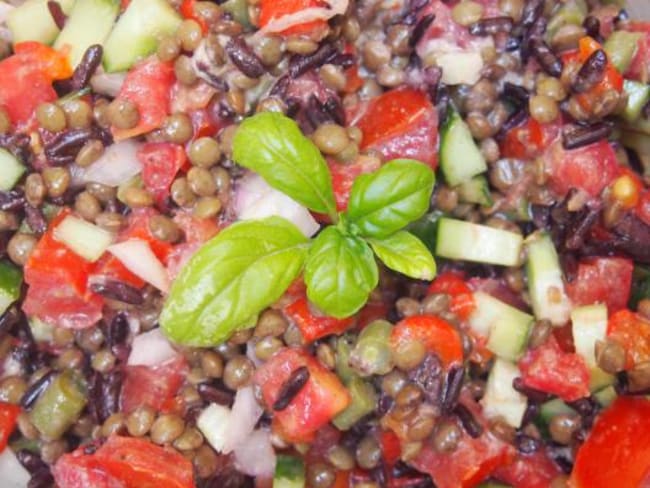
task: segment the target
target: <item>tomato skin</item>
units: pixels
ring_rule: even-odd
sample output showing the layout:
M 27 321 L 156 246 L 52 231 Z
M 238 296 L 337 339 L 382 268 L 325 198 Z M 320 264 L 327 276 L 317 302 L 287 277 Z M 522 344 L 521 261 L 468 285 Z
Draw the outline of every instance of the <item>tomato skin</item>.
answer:
M 545 155 L 547 166 L 550 186 L 559 196 L 564 196 L 573 188 L 582 189 L 591 196 L 596 197 L 618 176 L 619 170 L 615 152 L 610 143 L 605 140 L 601 140 L 595 143 L 568 151 L 562 147 L 561 141 L 556 141 L 549 149 Z
M 332 184 L 338 211 L 346 211 L 351 190 L 355 180 L 359 175 L 369 173 L 379 169 L 380 163 L 377 159 L 361 155 L 351 164 L 342 164 L 332 160 L 328 160 L 328 165 L 332 180 Z
M 650 22 L 635 22 L 629 22 L 627 30 L 644 34 L 639 40 L 637 44 L 637 51 L 626 73 L 624 73 L 626 78 L 636 80 L 646 84 L 650 79 Z
M 636 365 L 650 360 L 650 322 L 638 314 L 628 309 L 623 309 L 610 316 L 608 321 L 607 334 L 608 338 L 613 339 L 620 343 L 624 348 L 626 352 L 626 369 L 631 369 Z
M 203 34 L 206 34 L 208 30 L 208 26 L 204 18 L 196 14 L 195 9 L 196 0 L 183 0 L 181 4 L 180 11 L 182 15 L 185 19 L 189 19 L 193 20 L 197 22 L 201 28 Z
M 589 395 L 589 381 L 590 377 L 588 368 L 583 358 L 577 354 L 563 351 L 558 344 L 556 338 L 552 336 L 545 343 L 532 350 L 528 350 L 524 356 L 519 362 L 519 367 L 521 372 L 524 385 L 558 396 L 566 401 L 574 401 Z
M 301 297 L 284 308 L 284 312 L 297 326 L 300 330 L 303 337 L 309 344 L 319 338 L 334 334 L 338 336 L 354 324 L 354 317 L 339 319 L 324 315 L 317 315 L 310 310 L 309 303 L 305 297 Z
M 552 480 L 561 474 L 559 469 L 543 450 L 539 450 L 531 454 L 527 454 L 519 453 L 516 459 L 510 464 L 501 467 L 496 470 L 492 476 L 506 483 L 514 488 L 548 488 L 551 484 Z
M 176 144 L 165 142 L 150 142 L 143 145 L 137 152 L 137 158 L 143 164 L 142 176 L 142 180 L 145 186 L 154 197 L 157 202 L 162 205 L 166 197 L 169 197 L 170 188 L 178 171 L 187 163 L 187 158 L 184 150 L 182 146 Z
M 120 410 L 126 413 L 131 412 L 140 406 L 147 405 L 155 410 L 160 411 L 169 406 L 172 399 L 182 384 L 188 369 L 187 363 L 183 357 L 179 356 L 169 360 L 162 364 L 154 367 L 140 366 L 125 366 L 125 376 L 120 397 Z
M 92 454 L 85 454 L 83 447 L 62 456 L 54 466 L 52 472 L 58 485 L 65 488 L 192 488 L 194 484 L 193 469 L 190 461 L 175 451 L 158 446 L 146 440 L 142 439 L 113 435 L 108 438 L 104 444 Z
M 292 14 L 311 7 L 323 6 L 323 3 L 317 0 L 262 0 L 260 3 L 260 10 L 258 23 L 260 27 L 264 27 L 272 21 L 276 20 L 285 15 Z M 294 26 L 281 32 L 285 36 L 301 34 L 312 34 L 324 30 L 327 24 L 324 20 L 315 20 Z
M 316 432 L 350 404 L 350 395 L 336 375 L 325 368 L 313 357 L 306 352 L 298 349 L 284 348 L 276 353 L 256 371 L 253 381 L 261 390 L 265 404 L 270 407 L 277 399 L 282 386 L 296 369 L 306 365 L 310 374 L 308 381 L 285 409 L 274 413 L 273 424 L 274 430 L 287 440 L 293 442 L 308 442 L 312 440 Z
M 4 450 L 7 445 L 8 440 L 16 425 L 17 418 L 21 410 L 18 406 L 4 402 L 0 402 L 0 453 Z
M 596 420 L 595 424 L 587 438 L 578 451 L 570 482 L 571 488 L 636 488 L 647 486 L 650 463 L 650 401 L 641 397 L 618 397 Z
M 166 117 L 169 113 L 171 92 L 175 77 L 172 64 L 158 61 L 154 56 L 145 60 L 135 66 L 129 71 L 117 97 L 115 98 L 129 100 L 137 107 L 140 116 L 138 124 L 130 129 L 119 129 L 113 126 L 111 130 L 116 141 L 140 135 L 161 127 Z
M 436 277 L 427 290 L 427 294 L 446 294 L 451 297 L 450 310 L 457 315 L 463 320 L 467 319 L 475 309 L 476 307 L 472 291 L 465 281 L 457 273 L 451 272 L 445 272 Z
M 586 258 L 581 260 L 578 265 L 577 275 L 572 282 L 567 283 L 566 289 L 569 297 L 574 304 L 581 305 L 588 305 L 596 303 L 605 303 L 610 313 L 626 308 L 630 296 L 632 280 L 632 275 L 634 264 L 630 259 L 615 257 L 600 257 L 596 258 Z
M 390 339 L 392 348 L 397 349 L 400 343 L 404 341 L 416 340 L 421 341 L 429 352 L 437 354 L 445 367 L 462 362 L 463 358 L 463 353 L 462 342 L 459 333 L 449 324 L 445 321 L 437 317 L 425 315 L 415 315 L 404 319 L 396 324 L 392 330 Z
M 530 159 L 542 153 L 559 136 L 561 127 L 561 121 L 559 120 L 546 124 L 541 124 L 530 116 L 525 122 L 507 132 L 500 146 L 501 152 L 504 157 L 523 159 Z
M 364 134 L 360 146 L 361 150 L 374 149 L 380 152 L 386 160 L 398 158 L 409 158 L 418 160 L 430 165 L 435 169 L 437 165 L 438 131 L 438 119 L 437 112 L 425 93 L 412 88 L 398 88 L 387 92 L 371 100 L 365 108 L 361 108 L 352 125 L 356 125 Z
M 71 214 L 70 209 L 64 209 L 50 224 L 48 230 L 37 243 L 24 268 L 25 282 L 29 285 L 26 297 L 22 305 L 23 311 L 29 316 L 35 316 L 52 325 L 73 328 L 85 328 L 94 325 L 102 316 L 103 299 L 88 289 L 87 281 L 94 264 L 87 261 L 53 238 L 53 230 L 65 217 Z

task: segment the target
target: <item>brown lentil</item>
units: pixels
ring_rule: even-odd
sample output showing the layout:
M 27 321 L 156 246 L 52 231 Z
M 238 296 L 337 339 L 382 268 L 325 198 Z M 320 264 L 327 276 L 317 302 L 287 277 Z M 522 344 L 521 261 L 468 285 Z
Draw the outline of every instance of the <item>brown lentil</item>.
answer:
M 195 167 L 190 168 L 186 175 L 188 183 L 193 192 L 199 196 L 210 196 L 216 193 L 217 189 L 216 184 L 209 170 L 205 168 L 195 166 Z
M 221 156 L 221 149 L 218 142 L 214 139 L 210 137 L 202 137 L 193 141 L 190 145 L 188 151 L 188 156 L 191 163 L 195 166 L 204 168 L 208 168 L 216 164 L 219 160 Z
M 540 346 L 545 343 L 550 336 L 552 331 L 552 326 L 549 320 L 543 319 L 535 322 L 531 330 L 529 338 L 529 348 L 534 349 Z
M 125 219 L 121 214 L 113 212 L 102 212 L 96 217 L 95 222 L 98 226 L 110 232 L 118 232 L 125 224 Z
M 147 434 L 151 428 L 155 419 L 156 413 L 151 407 L 145 405 L 137 408 L 127 417 L 126 426 L 128 433 L 132 436 L 137 437 L 141 437 Z
M 174 60 L 180 55 L 181 49 L 180 41 L 176 37 L 170 36 L 162 38 L 159 42 L 156 53 L 159 59 L 164 62 L 168 62 Z
M 103 373 L 109 372 L 114 367 L 116 362 L 116 358 L 111 351 L 107 349 L 104 349 L 99 351 L 92 356 L 91 363 L 92 368 L 97 371 Z
M 214 474 L 219 466 L 219 460 L 216 454 L 209 446 L 203 443 L 196 451 L 192 461 L 196 470 L 197 475 L 201 478 L 207 478 Z
M 27 385 L 24 379 L 19 376 L 8 376 L 0 380 L 0 401 L 12 404 L 18 404 L 23 396 L 27 389 Z
M 27 261 L 37 241 L 36 237 L 30 234 L 22 233 L 18 232 L 12 236 L 7 245 L 7 253 L 12 262 L 22 267 Z
M 367 434 L 359 443 L 356 449 L 355 456 L 356 456 L 357 464 L 364 469 L 372 469 L 380 463 L 382 455 L 381 449 L 377 441 L 374 437 Z
M 421 389 L 414 384 L 408 384 L 401 388 L 395 397 L 395 404 L 399 407 L 414 407 L 420 404 L 423 398 L 423 394 Z
M 83 329 L 77 332 L 76 341 L 81 349 L 89 353 L 95 353 L 100 349 L 104 342 L 104 335 L 100 328 L 93 327 L 91 328 Z
M 88 102 L 80 98 L 76 98 L 65 102 L 62 107 L 67 121 L 67 125 L 71 128 L 83 128 L 87 127 L 91 124 L 93 117 L 93 113 L 92 108 Z
M 194 19 L 188 19 L 183 21 L 176 32 L 176 36 L 183 50 L 190 52 L 195 50 L 201 42 L 202 36 L 202 31 L 200 25 Z
M 8 114 L 6 110 L 2 108 L 0 108 L 0 134 L 4 134 L 9 132 L 10 131 L 12 126 L 11 121 Z
M 382 42 L 377 40 L 370 40 L 363 45 L 362 54 L 365 67 L 372 71 L 376 71 L 381 67 L 387 65 L 391 59 L 391 52 L 388 46 Z
M 482 5 L 476 2 L 469 0 L 464 0 L 453 6 L 451 13 L 452 19 L 457 23 L 463 26 L 467 26 L 480 20 L 484 10 Z
M 473 137 L 479 140 L 492 136 L 494 131 L 488 119 L 482 114 L 478 112 L 470 112 L 466 118 L 466 122 L 468 126 Z
M 163 133 L 166 140 L 178 144 L 183 144 L 188 141 L 189 141 L 192 136 L 193 132 L 192 124 L 190 119 L 185 113 L 176 113 L 166 118 L 162 128 Z
M 307 466 L 307 476 L 306 476 L 308 485 L 312 488 L 329 488 L 333 485 L 336 478 L 336 474 L 332 468 L 326 464 L 318 462 Z
M 322 66 L 319 70 L 319 74 L 325 85 L 329 88 L 333 90 L 338 91 L 342 90 L 345 86 L 347 82 L 346 76 L 341 68 L 335 65 L 329 63 Z
M 9 212 L 0 210 L 0 232 L 8 231 L 17 229 L 19 225 L 19 221 L 17 217 L 14 213 Z
M 409 421 L 407 434 L 410 441 L 422 441 L 428 437 L 433 431 L 436 423 L 435 418 L 431 409 L 426 409 L 421 406 L 413 417 Z
M 462 434 L 461 430 L 455 421 L 451 420 L 445 420 L 438 425 L 431 440 L 432 446 L 437 452 L 444 453 L 449 453 L 455 451 L 461 438 Z
M 349 470 L 355 467 L 355 459 L 353 454 L 346 447 L 339 445 L 335 445 L 327 451 L 326 458 L 329 463 L 335 468 L 339 470 Z
M 511 426 L 504 420 L 500 417 L 490 420 L 489 426 L 489 430 L 497 437 L 507 443 L 513 443 L 515 438 L 516 433 L 515 429 Z
M 199 79 L 194 68 L 191 58 L 185 55 L 179 55 L 176 59 L 174 63 L 174 69 L 175 75 L 179 82 L 185 85 L 192 85 Z
M 98 159 L 103 153 L 104 147 L 101 141 L 93 139 L 84 144 L 75 158 L 75 162 L 78 166 L 83 167 L 88 167 Z
M 99 183 L 91 182 L 86 185 L 86 191 L 87 191 L 101 202 L 104 203 L 108 203 L 112 201 L 116 198 L 116 189 L 112 187 Z
M 549 424 L 549 432 L 553 440 L 558 443 L 566 445 L 571 443 L 574 434 L 581 426 L 580 417 L 576 414 L 558 414 L 552 418 Z
M 335 155 L 341 152 L 349 145 L 350 141 L 347 132 L 345 128 L 333 123 L 326 123 L 319 126 L 313 134 L 312 138 L 315 144 L 324 154 L 331 155 Z
M 140 117 L 138 108 L 134 103 L 127 99 L 123 98 L 117 98 L 109 104 L 107 114 L 111 125 L 119 129 L 123 129 L 124 130 L 133 128 L 138 124 Z
M 315 42 L 306 38 L 297 36 L 291 36 L 286 42 L 285 46 L 287 51 L 291 53 L 302 55 L 308 55 L 314 53 L 318 49 L 319 45 Z
M 286 330 L 288 325 L 288 321 L 281 312 L 273 309 L 266 309 L 260 316 L 255 327 L 254 332 L 254 337 L 277 336 L 282 335 Z
M 612 340 L 606 340 L 604 342 L 599 340 L 596 344 L 595 353 L 598 366 L 604 371 L 611 374 L 615 374 L 621 371 L 625 368 L 626 360 L 625 348 L 616 341 Z
M 124 414 L 120 412 L 111 415 L 106 419 L 101 427 L 101 435 L 104 437 L 108 437 L 113 434 L 117 434 L 122 432 L 125 427 L 125 421 Z
M 245 356 L 242 355 L 238 355 L 228 361 L 224 369 L 223 376 L 223 380 L 225 385 L 232 390 L 236 390 L 241 387 L 246 385 L 249 381 L 253 373 L 255 368 L 251 360 Z
M 182 234 L 177 224 L 171 219 L 163 215 L 154 215 L 149 219 L 148 226 L 151 233 L 155 238 L 165 242 L 175 243 L 179 241 Z
M 255 43 L 254 50 L 255 53 L 265 66 L 270 67 L 276 66 L 282 58 L 283 54 L 283 42 L 278 36 L 264 36 Z
M 637 312 L 643 317 L 647 319 L 650 319 L 650 299 L 646 298 L 640 299 L 637 305 Z
M 188 427 L 173 443 L 173 445 L 176 449 L 184 451 L 192 450 L 196 449 L 202 445 L 203 441 L 203 437 L 199 430 L 193 427 Z
M 156 419 L 151 427 L 150 433 L 151 439 L 154 443 L 161 445 L 171 443 L 183 434 L 185 427 L 185 423 L 182 418 L 174 414 L 163 414 Z
M 196 198 L 190 187 L 186 178 L 185 177 L 182 177 L 175 179 L 171 186 L 171 198 L 178 206 L 183 207 L 188 207 L 194 204 Z
M 237 331 L 232 334 L 228 340 L 231 343 L 235 345 L 243 345 L 247 343 L 251 339 L 253 335 L 253 329 L 250 328 L 246 329 L 242 329 Z
M 514 22 L 519 22 L 522 16 L 524 1 L 522 0 L 499 0 L 499 8 L 504 15 L 512 18 Z
M 221 200 L 217 197 L 201 197 L 197 202 L 193 210 L 193 215 L 199 218 L 212 218 L 219 214 L 222 209 L 222 205 Z
M 330 369 L 334 369 L 336 360 L 335 353 L 331 346 L 325 343 L 318 344 L 316 351 L 316 355 L 319 360 L 326 368 Z
M 54 198 L 62 196 L 66 191 L 70 185 L 71 179 L 70 173 L 67 167 L 50 167 L 44 169 L 42 173 L 43 180 L 47 189 L 48 195 Z
M 408 317 L 416 315 L 420 312 L 420 303 L 416 300 L 412 298 L 408 297 L 403 297 L 396 300 L 395 306 L 397 311 L 401 317 Z
M 383 392 L 392 397 L 395 398 L 404 387 L 407 383 L 407 379 L 404 373 L 396 369 L 394 369 L 386 375 L 382 377 L 381 384 L 381 388 Z
M 86 220 L 93 222 L 101 212 L 101 206 L 98 200 L 93 195 L 86 191 L 85 191 L 78 194 L 75 200 L 75 209 L 78 214 Z
M 271 336 L 267 336 L 262 338 L 255 343 L 255 353 L 256 357 L 263 361 L 267 360 L 284 345 L 282 341 L 279 338 Z
M 58 357 L 56 358 L 55 363 L 59 369 L 76 369 L 82 366 L 84 362 L 85 358 L 83 352 L 77 348 L 73 347 L 69 347 L 60 353 Z
M 26 439 L 31 440 L 35 440 L 39 438 L 40 434 L 39 432 L 33 424 L 30 419 L 28 412 L 21 411 L 17 418 L 17 426 L 18 430 Z
M 56 346 L 63 347 L 70 345 L 74 342 L 75 337 L 74 335 L 74 331 L 71 329 L 60 327 L 54 327 L 52 334 L 53 338 L 53 342 Z
M 58 132 L 64 130 L 66 127 L 66 118 L 65 113 L 60 106 L 54 103 L 41 103 L 36 110 L 36 117 L 41 127 L 51 132 Z
M 392 358 L 395 365 L 400 369 L 404 371 L 408 371 L 417 367 L 424 359 L 427 353 L 425 346 L 421 341 L 415 339 L 402 341 L 392 350 Z
M 536 89 L 538 94 L 552 99 L 558 102 L 564 100 L 566 97 L 567 93 L 561 82 L 556 78 L 544 75 L 543 75 L 538 78 Z
M 529 110 L 532 117 L 537 121 L 541 123 L 549 123 L 555 120 L 559 114 L 559 109 L 557 104 L 554 99 L 551 98 L 544 95 L 535 95 L 530 97 L 529 104 Z
M 128 186 L 124 191 L 123 197 L 124 201 L 129 207 L 134 208 L 138 208 L 149 207 L 153 205 L 154 201 L 153 196 L 144 188 L 136 186 Z
M 211 169 L 211 174 L 216 186 L 218 192 L 220 196 L 225 197 L 229 194 L 231 187 L 231 179 L 230 175 L 226 169 L 222 167 L 215 167 Z
M 30 173 L 25 180 L 24 190 L 26 199 L 29 204 L 35 207 L 39 207 L 48 192 L 42 177 L 39 173 Z

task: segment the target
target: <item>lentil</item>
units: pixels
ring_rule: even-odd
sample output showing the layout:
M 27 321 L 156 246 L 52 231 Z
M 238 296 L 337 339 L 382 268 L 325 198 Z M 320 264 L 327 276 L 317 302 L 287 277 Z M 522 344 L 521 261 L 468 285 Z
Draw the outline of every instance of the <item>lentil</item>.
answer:
M 437 452 L 444 453 L 449 453 L 455 451 L 461 438 L 462 433 L 456 422 L 448 420 L 444 420 L 438 425 L 431 440 L 432 446 Z
M 140 406 L 133 411 L 126 419 L 126 427 L 129 434 L 135 437 L 141 437 L 147 434 L 154 422 L 156 414 L 152 408 L 148 406 Z
M 356 459 L 359 466 L 364 469 L 372 469 L 380 463 L 382 455 L 381 448 L 373 436 L 365 436 L 359 443 L 356 449 Z
M 223 374 L 223 380 L 225 385 L 232 390 L 236 390 L 241 387 L 246 385 L 249 381 L 254 370 L 254 366 L 251 360 L 242 355 L 238 355 L 227 361 Z
M 111 125 L 119 129 L 128 130 L 126 129 L 131 129 L 137 125 L 140 119 L 139 111 L 136 105 L 128 99 L 122 98 L 117 98 L 108 105 L 107 115 Z
M 36 237 L 30 234 L 22 233 L 18 232 L 12 236 L 7 245 L 7 253 L 12 262 L 20 266 L 24 266 L 37 242 Z
M 153 423 L 151 427 L 150 435 L 153 442 L 160 445 L 172 443 L 182 435 L 185 428 L 185 424 L 182 418 L 174 414 L 162 414 Z
M 218 142 L 214 139 L 210 137 L 200 137 L 192 142 L 189 147 L 188 154 L 191 163 L 195 166 L 203 168 L 208 168 L 216 164 L 219 160 L 221 156 L 221 149 Z

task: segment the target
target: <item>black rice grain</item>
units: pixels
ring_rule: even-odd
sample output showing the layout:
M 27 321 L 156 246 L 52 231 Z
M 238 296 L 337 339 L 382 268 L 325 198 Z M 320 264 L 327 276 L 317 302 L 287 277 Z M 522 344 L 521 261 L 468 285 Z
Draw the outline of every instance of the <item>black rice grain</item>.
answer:
M 442 369 L 442 365 L 438 357 L 433 354 L 428 354 L 416 369 L 409 371 L 408 378 L 421 388 L 427 401 L 433 405 L 440 405 L 442 400 L 441 396 L 443 380 Z
M 145 301 L 140 290 L 121 281 L 107 279 L 103 282 L 92 283 L 90 287 L 92 291 L 107 298 L 125 303 L 136 305 L 140 305 Z
M 242 73 L 251 78 L 257 78 L 263 75 L 266 71 L 266 69 L 261 61 L 241 37 L 230 39 L 225 48 L 226 52 L 233 63 Z
M 310 375 L 308 368 L 305 366 L 301 366 L 292 372 L 288 379 L 284 383 L 281 387 L 277 398 L 272 407 L 274 411 L 281 411 L 287 408 L 292 400 L 302 389 L 309 379 Z
M 23 467 L 30 473 L 34 473 L 42 469 L 47 469 L 47 464 L 36 454 L 26 449 L 22 449 L 16 453 L 16 457 Z
M 290 58 L 288 71 L 290 78 L 297 78 L 308 71 L 319 67 L 333 59 L 338 53 L 336 47 L 330 43 L 324 43 L 314 52 L 307 55 L 294 55 Z
M 47 0 L 47 6 L 48 10 L 54 22 L 59 30 L 63 29 L 63 28 L 67 19 L 66 15 L 63 11 L 59 3 L 52 0 Z
M 530 454 L 537 451 L 542 447 L 543 443 L 540 439 L 537 439 L 533 437 L 522 433 L 518 433 L 515 437 L 514 443 L 519 451 L 525 454 Z
M 91 78 L 101 63 L 103 52 L 102 46 L 98 44 L 93 44 L 85 52 L 79 64 L 74 70 L 71 82 L 72 89 L 76 91 L 81 89 L 87 86 Z
M 598 18 L 592 15 L 588 15 L 583 22 L 583 26 L 585 29 L 587 35 L 593 38 L 598 40 L 601 36 L 600 35 L 600 22 Z
M 418 21 L 413 30 L 409 38 L 409 46 L 414 48 L 422 38 L 435 19 L 435 15 L 429 14 L 424 16 Z
M 20 404 L 25 410 L 31 407 L 37 399 L 47 388 L 54 379 L 55 373 L 52 369 L 46 373 L 29 387 L 25 392 L 20 400 Z
M 514 379 L 512 385 L 515 390 L 521 393 L 527 397 L 531 401 L 537 403 L 543 403 L 549 399 L 549 395 L 545 392 L 529 387 L 523 384 L 523 380 L 519 377 Z
M 0 191 L 0 210 L 5 211 L 10 211 L 17 210 L 23 207 L 26 201 L 23 192 L 19 190 L 13 190 L 9 191 Z
M 584 92 L 601 82 L 601 81 L 605 75 L 605 70 L 607 66 L 607 57 L 605 53 L 602 49 L 598 49 L 591 54 L 583 64 L 577 73 L 574 81 L 572 87 L 574 91 L 579 93 Z
M 50 488 L 54 483 L 54 479 L 48 467 L 47 467 L 34 473 L 30 479 L 28 483 L 27 488 Z
M 455 408 L 454 412 L 459 419 L 463 427 L 468 434 L 473 438 L 478 438 L 482 434 L 484 430 L 482 426 L 476 419 L 469 409 L 462 404 L 458 403 Z
M 442 408 L 444 412 L 449 412 L 453 410 L 458 402 L 465 374 L 465 370 L 464 367 L 455 365 L 450 368 L 445 379 L 444 387 L 442 397 Z
M 32 206 L 33 205 L 26 204 L 24 208 L 25 214 L 25 219 L 30 228 L 34 233 L 38 235 L 42 235 L 47 229 L 47 222 L 40 208 Z
M 521 24 L 527 27 L 531 25 L 542 15 L 544 8 L 544 0 L 527 0 L 524 6 L 522 13 Z
M 573 149 L 582 147 L 596 142 L 609 136 L 612 131 L 612 127 L 610 124 L 603 122 L 599 122 L 589 125 L 572 125 L 565 126 L 562 130 L 562 141 L 564 149 Z
M 232 406 L 234 399 L 234 394 L 230 392 L 207 383 L 202 383 L 198 385 L 197 390 L 203 400 L 210 403 L 216 403 L 228 407 Z
M 482 19 L 470 25 L 468 28 L 469 33 L 475 36 L 487 36 L 496 34 L 502 32 L 511 32 L 514 26 L 514 23 L 511 17 L 504 16 L 495 17 Z
M 536 38 L 530 40 L 530 50 L 546 73 L 554 77 L 558 77 L 561 75 L 563 68 L 563 62 L 549 47 L 543 40 Z

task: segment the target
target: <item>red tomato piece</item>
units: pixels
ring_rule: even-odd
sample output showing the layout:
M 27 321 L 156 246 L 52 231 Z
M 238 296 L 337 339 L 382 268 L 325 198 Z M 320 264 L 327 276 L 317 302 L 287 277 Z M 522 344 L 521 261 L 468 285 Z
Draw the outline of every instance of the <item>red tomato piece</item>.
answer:
M 150 142 L 143 145 L 137 152 L 137 158 L 143 164 L 142 177 L 143 183 L 159 204 L 161 204 L 169 194 L 170 188 L 179 170 L 185 165 L 187 158 L 183 147 L 176 144 L 165 142 Z
M 314 434 L 334 417 L 348 406 L 350 402 L 350 395 L 336 375 L 325 368 L 313 357 L 306 352 L 298 349 L 284 348 L 278 352 L 256 371 L 253 382 L 261 389 L 264 401 L 268 406 L 272 406 L 278 398 L 281 388 L 295 370 L 300 367 L 307 366 L 310 374 L 308 381 L 285 409 L 274 413 L 273 425 L 275 430 L 288 441 L 295 442 L 309 442 L 314 438 Z
M 173 247 L 170 243 L 160 240 L 153 236 L 149 228 L 149 220 L 155 215 L 160 214 L 152 208 L 134 209 L 129 216 L 128 225 L 126 229 L 121 232 L 118 241 L 123 241 L 131 238 L 144 240 L 148 243 L 151 249 L 158 259 L 165 263 Z
M 550 185 L 553 190 L 560 196 L 565 196 L 571 188 L 578 188 L 583 190 L 593 197 L 599 196 L 602 190 L 610 184 L 619 174 L 618 163 L 615 152 L 610 143 L 604 139 L 595 143 L 582 147 L 570 150 L 563 149 L 560 140 L 553 144 L 545 155 Z
M 437 317 L 422 315 L 415 315 L 404 319 L 396 324 L 392 330 L 390 340 L 393 348 L 398 348 L 401 342 L 417 340 L 423 343 L 428 351 L 437 355 L 445 366 L 449 366 L 455 363 L 463 362 L 463 350 L 461 338 L 457 330 L 445 321 Z
M 631 288 L 633 267 L 633 263 L 630 259 L 615 257 L 600 257 L 596 258 L 586 258 L 580 261 L 576 276 L 573 281 L 567 284 L 567 293 L 573 303 L 580 305 L 588 305 L 596 303 L 605 303 L 610 313 L 626 308 L 629 299 Z
M 475 487 L 493 473 L 499 467 L 509 462 L 514 449 L 487 432 L 475 439 L 464 432 L 455 451 L 451 453 L 439 453 L 427 444 L 411 464 L 418 470 L 429 474 L 438 488 L 468 488 Z
M 616 486 L 622 488 L 639 488 L 648 486 L 650 467 L 650 401 L 644 398 L 634 397 L 619 397 L 597 419 L 589 435 L 578 451 L 571 479 L 571 486 L 575 488 L 607 488 Z
M 359 110 L 352 124 L 361 129 L 363 136 L 360 147 L 364 150 L 374 149 L 380 152 L 386 160 L 398 158 L 409 158 L 418 160 L 430 165 L 435 169 L 437 165 L 438 137 L 438 119 L 437 112 L 425 93 L 412 88 L 400 88 L 386 92 L 378 97 L 373 99 L 364 107 Z
M 29 286 L 22 307 L 26 315 L 33 315 L 52 325 L 73 328 L 85 328 L 94 325 L 102 316 L 103 299 L 88 289 L 87 281 L 94 264 L 87 261 L 53 238 L 53 229 L 71 212 L 67 209 L 62 211 L 50 224 L 48 231 L 41 237 L 24 268 L 24 279 Z
M 21 410 L 18 406 L 4 402 L 0 402 L 0 452 L 2 452 L 6 446 L 9 438 L 15 427 L 18 416 Z
M 193 488 L 194 484 L 192 463 L 176 451 L 158 446 L 147 440 L 113 435 L 93 454 L 85 454 L 83 447 L 71 453 L 63 455 L 57 462 L 52 471 L 58 486 L 69 488 Z
M 552 335 L 547 342 L 533 350 L 529 350 L 519 362 L 523 382 L 526 386 L 552 394 L 556 395 L 566 401 L 574 401 L 589 395 L 589 381 L 590 377 L 588 368 L 583 358 L 577 354 L 564 352 Z
M 188 368 L 184 358 L 179 356 L 155 367 L 139 366 L 127 366 L 125 372 L 125 378 L 122 388 L 120 400 L 121 411 L 128 413 L 143 405 L 147 405 L 156 410 L 161 410 L 168 405 L 182 384 Z
M 501 144 L 501 152 L 504 157 L 523 159 L 530 159 L 544 152 L 558 137 L 560 133 L 561 125 L 560 120 L 547 124 L 541 124 L 530 117 L 523 123 L 507 132 Z
M 636 215 L 645 223 L 650 226 L 650 190 L 646 189 L 641 192 L 640 196 L 639 201 L 635 210 Z
M 320 7 L 325 6 L 325 3 L 318 0 L 261 0 L 260 5 L 259 19 L 258 22 L 260 27 L 264 27 L 272 21 L 277 20 L 283 16 L 296 13 L 311 7 Z M 323 20 L 316 20 L 297 25 L 283 31 L 283 35 L 310 34 L 325 30 L 327 23 Z
M 107 253 L 98 260 L 94 269 L 91 274 L 91 278 L 99 277 L 101 282 L 101 278 L 111 279 L 123 282 L 136 288 L 142 288 L 146 282 L 134 274 L 123 265 L 122 262 L 110 253 Z
M 355 180 L 359 175 L 369 173 L 379 169 L 380 163 L 376 158 L 372 158 L 362 155 L 357 158 L 353 164 L 344 164 L 334 161 L 328 161 L 328 165 L 332 179 L 332 184 L 338 211 L 346 211 L 351 189 Z
M 199 25 L 203 33 L 206 34 L 208 30 L 208 26 L 204 18 L 198 15 L 195 10 L 195 6 L 196 0 L 183 0 L 181 4 L 180 11 L 182 15 L 185 19 L 190 19 L 196 21 Z
M 514 488 L 548 488 L 551 484 L 552 480 L 561 474 L 557 466 L 546 454 L 543 450 L 530 454 L 519 454 L 513 463 L 500 467 L 494 473 L 492 476 L 506 483 Z
M 310 343 L 319 338 L 334 334 L 339 336 L 354 324 L 354 317 L 339 319 L 325 315 L 316 314 L 310 308 L 309 302 L 306 298 L 302 297 L 290 304 L 284 308 L 284 313 L 296 324 L 305 340 Z
M 119 99 L 125 99 L 131 101 L 138 109 L 140 118 L 138 124 L 130 129 L 120 129 L 113 127 L 112 132 L 116 141 L 140 135 L 161 127 L 170 109 L 171 90 L 175 78 L 172 64 L 159 61 L 154 56 L 139 63 L 129 71 L 117 97 Z
M 401 454 L 401 443 L 399 438 L 393 431 L 387 430 L 382 430 L 379 438 L 382 451 L 382 455 L 384 462 L 391 466 L 395 465 L 400 460 Z
M 465 281 L 458 274 L 451 272 L 447 272 L 437 276 L 428 288 L 428 294 L 446 294 L 451 297 L 450 310 L 464 320 L 469 317 L 476 307 L 472 291 Z
M 625 74 L 625 78 L 633 79 L 645 83 L 650 82 L 650 22 L 630 22 L 627 28 L 629 31 L 643 33 L 637 44 L 637 50 L 629 68 Z
M 183 230 L 185 237 L 185 242 L 175 246 L 167 258 L 166 264 L 168 273 L 171 279 L 175 278 L 183 267 L 189 260 L 195 252 L 201 248 L 203 244 L 213 237 L 219 232 L 220 228 L 213 220 L 196 218 L 189 213 L 181 211 L 174 216 L 174 222 Z
M 650 360 L 650 322 L 638 314 L 627 309 L 623 309 L 609 317 L 607 332 L 608 337 L 617 341 L 626 349 L 626 369 L 631 369 L 636 365 Z
M 14 53 L 23 57 L 24 61 L 44 74 L 52 81 L 57 80 L 62 80 L 68 78 L 73 75 L 73 70 L 69 62 L 65 52 L 55 50 L 47 45 L 34 41 L 26 41 L 14 45 Z

